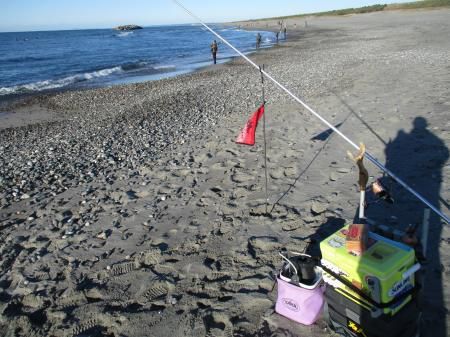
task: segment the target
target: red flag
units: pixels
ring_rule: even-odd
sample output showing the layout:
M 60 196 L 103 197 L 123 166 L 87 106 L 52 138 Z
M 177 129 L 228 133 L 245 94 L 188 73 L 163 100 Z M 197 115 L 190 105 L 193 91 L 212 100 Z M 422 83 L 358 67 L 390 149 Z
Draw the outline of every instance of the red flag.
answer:
M 265 110 L 264 109 L 264 105 L 262 105 L 258 110 L 254 112 L 254 113 L 248 121 L 236 140 L 236 143 L 246 145 L 254 145 L 255 143 L 255 135 L 258 122 L 263 115 Z

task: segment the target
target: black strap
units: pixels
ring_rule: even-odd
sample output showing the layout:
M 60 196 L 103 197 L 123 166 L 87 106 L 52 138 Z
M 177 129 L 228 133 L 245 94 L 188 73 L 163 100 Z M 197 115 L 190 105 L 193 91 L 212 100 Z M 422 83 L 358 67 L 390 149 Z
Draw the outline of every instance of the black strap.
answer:
M 378 308 L 387 308 L 395 304 L 404 300 L 409 296 L 417 293 L 420 287 L 417 285 L 405 292 L 395 298 L 389 302 L 385 303 L 379 303 L 374 300 L 361 290 L 349 281 L 341 276 L 335 273 L 326 267 L 321 264 L 321 268 L 327 273 L 331 275 L 360 296 L 366 301 L 372 305 Z

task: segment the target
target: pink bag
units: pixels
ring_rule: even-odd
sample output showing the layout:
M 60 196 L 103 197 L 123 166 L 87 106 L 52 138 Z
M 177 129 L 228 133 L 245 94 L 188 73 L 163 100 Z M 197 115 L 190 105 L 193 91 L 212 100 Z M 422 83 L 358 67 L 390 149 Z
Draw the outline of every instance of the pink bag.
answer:
M 316 268 L 316 280 L 310 285 L 300 283 L 294 284 L 288 281 L 291 281 L 280 274 L 277 277 L 277 290 L 278 292 L 275 310 L 279 314 L 304 325 L 312 325 L 319 317 L 321 315 L 324 303 L 324 294 L 325 286 L 322 281 L 322 275 L 320 270 Z

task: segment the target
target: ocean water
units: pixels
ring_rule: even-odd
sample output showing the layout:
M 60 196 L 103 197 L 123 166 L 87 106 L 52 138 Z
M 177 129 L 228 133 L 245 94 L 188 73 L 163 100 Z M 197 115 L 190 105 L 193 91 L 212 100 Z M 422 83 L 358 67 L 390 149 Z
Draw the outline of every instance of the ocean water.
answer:
M 0 33 L 0 96 L 5 96 L 65 88 L 94 87 L 159 79 L 189 72 L 211 63 L 210 44 L 215 37 L 201 25 L 148 26 L 141 30 L 122 32 L 109 29 L 9 33 Z M 254 51 L 257 31 L 245 31 L 237 28 L 214 25 L 215 30 L 246 54 Z M 223 43 L 219 43 L 218 63 L 225 62 L 236 54 Z M 258 31 L 263 37 L 262 47 L 269 47 L 274 43 L 275 37 L 274 33 Z

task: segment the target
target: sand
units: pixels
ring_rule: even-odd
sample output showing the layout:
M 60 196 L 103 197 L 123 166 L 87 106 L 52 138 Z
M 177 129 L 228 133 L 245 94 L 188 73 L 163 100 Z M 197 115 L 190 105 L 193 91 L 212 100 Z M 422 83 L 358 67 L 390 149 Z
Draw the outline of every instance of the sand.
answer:
M 352 148 L 287 96 L 267 83 L 267 136 L 270 216 L 264 216 L 265 205 L 262 126 L 258 129 L 256 147 L 239 146 L 233 142 L 246 121 L 261 102 L 259 73 L 238 59 L 229 64 L 162 81 L 83 91 L 71 91 L 26 98 L 3 107 L 0 119 L 0 336 L 333 336 L 323 319 L 306 328 L 275 314 L 274 275 L 282 264 L 277 252 L 281 249 L 318 253 L 317 242 L 353 220 L 358 203 L 357 171 L 345 152 Z M 277 47 L 257 52 L 252 58 L 331 122 L 356 142 L 364 142 L 371 153 L 449 215 L 450 77 L 450 10 L 397 11 L 342 17 L 308 18 L 306 28 L 303 20 L 288 22 L 288 39 Z M 450 278 L 450 227 L 432 215 L 423 305 L 422 336 L 448 336 Z M 372 220 L 399 229 L 421 222 L 424 206 L 394 183 L 390 184 L 396 204 L 373 203 L 366 212 Z M 371 182 L 382 173 L 367 164 Z

